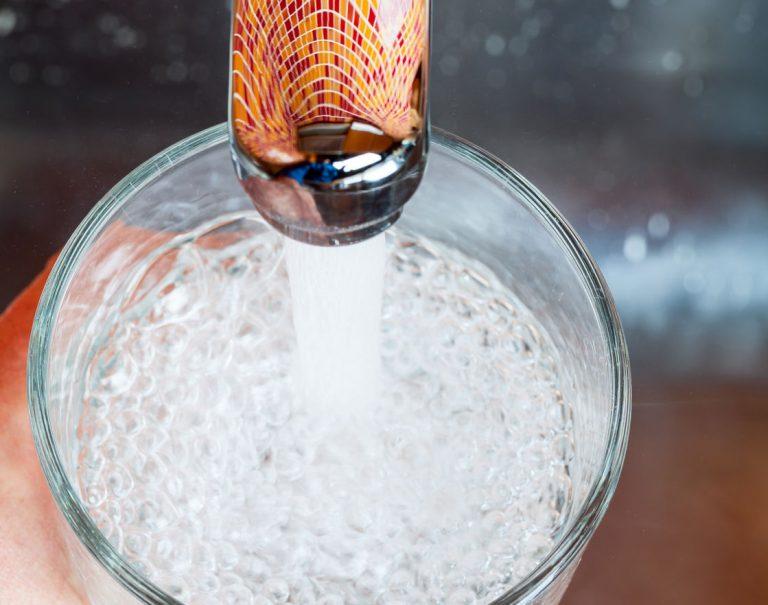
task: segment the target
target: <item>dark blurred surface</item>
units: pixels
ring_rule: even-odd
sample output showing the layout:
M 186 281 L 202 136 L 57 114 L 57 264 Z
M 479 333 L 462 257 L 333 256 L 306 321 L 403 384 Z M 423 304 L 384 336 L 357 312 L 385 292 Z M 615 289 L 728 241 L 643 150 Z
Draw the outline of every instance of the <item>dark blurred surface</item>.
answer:
M 768 67 L 768 4 L 759 0 L 472 0 L 438 0 L 432 77 L 433 121 L 495 152 L 534 182 L 572 221 L 602 266 L 618 302 L 630 344 L 635 384 L 634 423 L 626 468 L 614 502 L 585 557 L 565 603 L 768 603 L 768 396 Z M 114 184 L 139 163 L 180 138 L 225 119 L 229 7 L 222 1 L 6 0 L 0 3 L 0 305 L 4 306 L 63 243 L 90 207 Z

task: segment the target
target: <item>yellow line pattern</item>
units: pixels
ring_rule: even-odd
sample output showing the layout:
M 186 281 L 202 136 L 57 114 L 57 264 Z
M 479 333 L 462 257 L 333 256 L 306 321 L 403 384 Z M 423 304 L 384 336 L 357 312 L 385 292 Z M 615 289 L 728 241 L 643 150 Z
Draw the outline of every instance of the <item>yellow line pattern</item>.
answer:
M 422 125 L 412 89 L 425 55 L 427 40 L 427 0 L 235 0 L 232 67 L 232 111 L 236 134 L 242 146 L 258 160 L 280 165 L 302 161 L 305 155 L 298 149 L 298 129 L 311 124 L 361 121 L 375 125 L 395 140 L 403 140 Z

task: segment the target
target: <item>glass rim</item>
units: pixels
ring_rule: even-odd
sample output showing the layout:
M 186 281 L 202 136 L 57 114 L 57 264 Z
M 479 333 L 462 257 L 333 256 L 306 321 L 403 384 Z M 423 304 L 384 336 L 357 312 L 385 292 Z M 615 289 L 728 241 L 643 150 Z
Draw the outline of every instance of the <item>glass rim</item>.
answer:
M 82 545 L 121 586 L 141 601 L 151 605 L 183 605 L 138 573 L 117 551 L 99 531 L 67 477 L 53 434 L 47 406 L 47 377 L 51 338 L 63 297 L 79 263 L 107 222 L 135 192 L 142 189 L 176 165 L 227 141 L 227 124 L 219 124 L 184 139 L 156 155 L 135 169 L 110 190 L 85 217 L 62 250 L 46 282 L 33 323 L 27 362 L 27 391 L 33 438 L 41 466 L 57 507 Z M 551 585 L 579 555 L 604 515 L 618 483 L 627 448 L 631 411 L 631 382 L 628 351 L 617 310 L 603 276 L 581 239 L 555 207 L 527 180 L 504 162 L 468 141 L 433 127 L 432 142 L 458 156 L 514 193 L 516 198 L 540 219 L 577 269 L 602 328 L 612 370 L 612 408 L 607 445 L 589 491 L 572 524 L 540 563 L 506 593 L 494 601 L 492 605 L 509 605 L 524 599 L 534 599 Z

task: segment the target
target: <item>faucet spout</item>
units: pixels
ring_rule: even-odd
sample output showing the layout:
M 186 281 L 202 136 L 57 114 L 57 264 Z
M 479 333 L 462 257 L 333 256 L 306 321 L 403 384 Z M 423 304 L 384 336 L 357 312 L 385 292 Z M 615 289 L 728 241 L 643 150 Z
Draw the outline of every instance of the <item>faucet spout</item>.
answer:
M 319 245 L 343 245 L 367 239 L 393 225 L 418 186 L 424 173 L 429 143 L 428 70 L 430 40 L 430 0 L 234 0 L 230 76 L 229 117 L 231 149 L 238 178 L 265 220 L 292 239 Z

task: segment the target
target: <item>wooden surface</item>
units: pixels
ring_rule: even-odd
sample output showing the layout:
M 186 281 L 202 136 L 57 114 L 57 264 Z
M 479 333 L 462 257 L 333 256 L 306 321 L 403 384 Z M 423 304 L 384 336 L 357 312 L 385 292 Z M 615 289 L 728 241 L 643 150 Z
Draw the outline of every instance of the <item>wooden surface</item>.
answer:
M 637 604 L 768 604 L 768 407 L 766 399 L 767 386 L 739 384 L 700 387 L 637 388 L 628 456 L 621 482 L 608 513 L 588 549 L 565 598 L 564 605 Z

